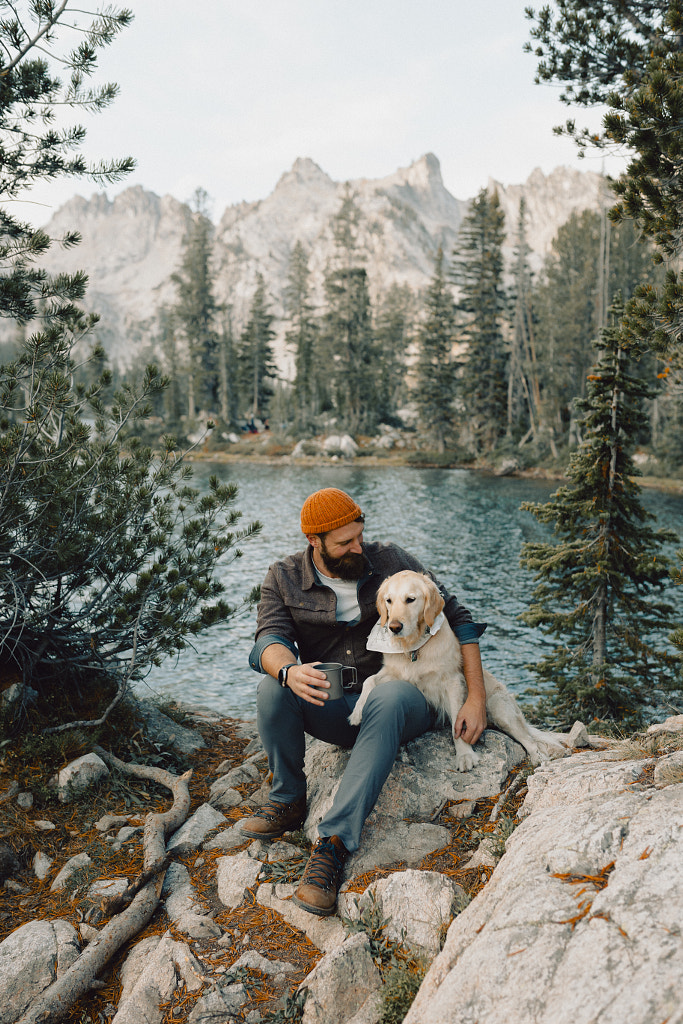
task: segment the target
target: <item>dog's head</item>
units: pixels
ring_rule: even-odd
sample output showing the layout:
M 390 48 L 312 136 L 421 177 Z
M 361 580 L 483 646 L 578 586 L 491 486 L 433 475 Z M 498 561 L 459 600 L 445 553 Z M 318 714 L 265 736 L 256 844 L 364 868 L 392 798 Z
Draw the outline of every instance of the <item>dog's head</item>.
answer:
M 425 627 L 431 627 L 444 606 L 444 601 L 438 589 L 431 579 L 425 575 L 409 570 L 404 570 L 386 579 L 380 587 L 377 597 L 377 606 L 382 626 L 387 626 L 399 640 L 412 643 L 424 635 Z

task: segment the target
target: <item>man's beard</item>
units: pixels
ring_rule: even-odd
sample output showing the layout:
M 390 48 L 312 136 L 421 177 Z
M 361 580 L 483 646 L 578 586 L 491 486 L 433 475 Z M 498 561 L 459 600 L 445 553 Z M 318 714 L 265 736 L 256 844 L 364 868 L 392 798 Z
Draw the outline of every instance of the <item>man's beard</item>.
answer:
M 321 559 L 328 572 L 332 575 L 347 581 L 355 581 L 360 579 L 366 571 L 367 563 L 365 556 L 361 553 L 349 553 L 337 558 L 330 555 L 326 548 L 324 538 L 321 538 Z

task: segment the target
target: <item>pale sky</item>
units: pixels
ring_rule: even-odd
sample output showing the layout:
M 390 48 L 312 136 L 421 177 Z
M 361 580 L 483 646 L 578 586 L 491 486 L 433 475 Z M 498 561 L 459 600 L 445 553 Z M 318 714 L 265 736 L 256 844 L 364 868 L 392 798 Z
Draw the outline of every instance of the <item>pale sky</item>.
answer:
M 522 183 L 537 166 L 547 173 L 561 164 L 599 171 L 603 160 L 598 155 L 579 162 L 572 141 L 555 137 L 551 128 L 569 116 L 555 87 L 534 85 L 535 58 L 521 51 L 530 29 L 520 0 L 192 0 L 128 0 L 136 19 L 101 56 L 98 81 L 117 80 L 122 92 L 110 109 L 98 115 L 77 115 L 89 131 L 84 151 L 91 157 L 133 155 L 138 167 L 124 182 L 107 190 L 110 197 L 133 184 L 186 201 L 199 185 L 210 194 L 214 220 L 231 204 L 265 198 L 297 157 L 310 157 L 335 180 L 382 177 L 432 151 L 440 159 L 445 186 L 459 199 L 471 198 L 492 177 L 506 184 Z M 90 182 L 60 181 L 33 193 L 43 206 L 23 206 L 26 218 L 43 224 L 55 209 L 75 193 L 88 197 L 97 190 Z M 579 123 L 599 124 L 598 112 L 577 112 Z M 613 157 L 605 167 L 614 173 L 620 166 Z

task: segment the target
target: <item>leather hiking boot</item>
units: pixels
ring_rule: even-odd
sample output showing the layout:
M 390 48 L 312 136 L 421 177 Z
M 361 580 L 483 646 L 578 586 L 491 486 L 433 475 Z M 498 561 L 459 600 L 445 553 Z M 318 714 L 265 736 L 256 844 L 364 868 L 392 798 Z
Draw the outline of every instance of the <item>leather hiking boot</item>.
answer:
M 306 796 L 291 803 L 283 803 L 270 799 L 250 817 L 242 820 L 239 824 L 241 832 L 249 838 L 266 839 L 278 838 L 286 831 L 297 829 L 304 822 L 306 814 Z
M 338 890 L 341 884 L 345 863 L 348 853 L 342 841 L 336 835 L 329 838 L 320 838 L 307 862 L 301 881 L 292 898 L 294 903 L 313 914 L 320 916 L 329 916 L 334 912 Z

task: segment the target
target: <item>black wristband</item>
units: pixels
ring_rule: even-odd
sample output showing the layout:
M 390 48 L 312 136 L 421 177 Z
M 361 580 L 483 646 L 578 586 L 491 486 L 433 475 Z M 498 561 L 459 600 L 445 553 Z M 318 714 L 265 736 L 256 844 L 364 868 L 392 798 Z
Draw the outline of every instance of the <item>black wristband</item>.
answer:
M 281 686 L 285 688 L 287 684 L 287 678 L 288 670 L 292 667 L 297 664 L 297 662 L 293 662 L 286 665 L 279 669 L 277 679 Z

